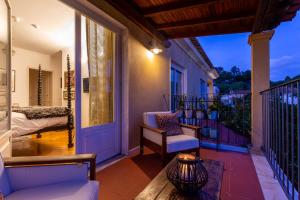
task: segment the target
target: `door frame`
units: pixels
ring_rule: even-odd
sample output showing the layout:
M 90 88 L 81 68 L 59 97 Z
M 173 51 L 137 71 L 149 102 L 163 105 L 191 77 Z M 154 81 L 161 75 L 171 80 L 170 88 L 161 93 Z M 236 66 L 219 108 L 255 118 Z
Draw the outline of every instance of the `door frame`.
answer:
M 6 3 L 7 9 L 7 15 L 8 22 L 7 20 L 8 36 L 8 46 L 7 63 L 8 67 L 7 72 L 7 81 L 8 93 L 7 97 L 8 109 L 8 131 L 1 135 L 0 138 L 0 151 L 1 155 L 5 157 L 9 157 L 12 156 L 12 146 L 11 117 L 11 69 L 11 55 L 12 57 L 11 51 L 12 47 L 11 28 L 11 9 L 9 0 L 4 0 L 5 5 Z
M 79 34 L 77 36 L 81 36 L 81 23 L 77 23 L 81 21 L 81 14 L 85 15 L 92 19 L 97 23 L 113 31 L 117 35 L 116 39 L 119 40 L 120 47 L 116 49 L 117 65 L 117 69 L 119 66 L 119 80 L 116 81 L 117 85 L 116 89 L 120 91 L 119 100 L 118 106 L 121 106 L 118 109 L 120 113 L 119 119 L 120 144 L 121 154 L 128 155 L 129 149 L 129 81 L 128 54 L 128 37 L 129 33 L 127 28 L 119 22 L 89 2 L 85 0 L 72 1 L 66 0 L 59 0 L 62 2 L 71 7 L 75 10 L 75 30 L 75 34 Z M 80 41 L 75 41 L 75 72 L 76 91 L 75 96 L 81 95 L 81 47 Z M 76 117 L 76 153 L 81 153 L 83 149 L 82 142 L 82 135 L 77 130 L 81 130 L 81 121 Z M 80 105 L 75 104 L 75 111 L 76 115 L 81 115 L 81 102 L 76 102 Z

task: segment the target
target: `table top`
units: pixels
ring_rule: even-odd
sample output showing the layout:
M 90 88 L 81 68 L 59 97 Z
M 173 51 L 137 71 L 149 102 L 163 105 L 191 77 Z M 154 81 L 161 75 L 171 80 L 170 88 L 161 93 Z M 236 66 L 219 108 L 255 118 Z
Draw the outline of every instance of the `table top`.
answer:
M 203 165 L 207 169 L 208 175 L 208 182 L 202 189 L 198 194 L 191 196 L 186 196 L 177 191 L 175 187 L 172 183 L 168 181 L 166 174 L 166 170 L 168 166 L 174 162 L 176 162 L 174 157 L 174 159 L 147 185 L 147 186 L 134 200 L 200 200 L 198 199 L 205 200 L 218 200 L 220 195 L 224 164 L 222 162 L 213 160 L 204 160 Z

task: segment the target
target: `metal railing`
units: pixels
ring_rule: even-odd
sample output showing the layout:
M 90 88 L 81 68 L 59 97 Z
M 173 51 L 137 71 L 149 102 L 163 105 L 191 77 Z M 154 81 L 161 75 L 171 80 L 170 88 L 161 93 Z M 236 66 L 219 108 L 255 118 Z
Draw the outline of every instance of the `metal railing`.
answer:
M 172 96 L 172 111 L 177 112 L 181 123 L 193 125 L 197 125 L 201 127 L 201 140 L 207 142 L 216 144 L 216 148 L 219 149 L 219 145 L 222 144 L 240 147 L 246 147 L 251 143 L 250 138 L 250 128 L 251 124 L 250 120 L 251 104 L 250 100 L 251 98 L 249 93 L 239 94 L 230 94 L 210 94 L 202 97 L 180 95 Z
M 267 90 L 261 92 L 263 105 L 262 107 L 263 111 L 263 149 L 267 159 L 273 170 L 274 174 L 277 178 L 283 189 L 289 199 L 298 199 L 298 194 L 300 187 L 300 157 L 299 159 L 300 151 L 300 107 L 300 79 L 298 79 L 287 83 L 273 87 Z

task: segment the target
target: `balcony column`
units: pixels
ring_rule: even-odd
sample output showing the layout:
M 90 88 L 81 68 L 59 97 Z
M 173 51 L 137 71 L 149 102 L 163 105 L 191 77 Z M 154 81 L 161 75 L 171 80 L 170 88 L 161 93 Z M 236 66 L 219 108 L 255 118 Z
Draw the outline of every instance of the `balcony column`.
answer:
M 251 34 L 249 37 L 248 42 L 251 47 L 251 72 L 252 70 L 251 79 L 251 94 L 252 92 L 251 99 L 252 104 L 251 107 L 251 122 L 252 120 L 251 128 L 252 132 L 251 133 L 251 139 L 253 147 L 253 150 L 260 150 L 263 144 L 263 140 L 262 107 L 262 98 L 260 92 L 270 87 L 270 53 L 269 42 L 274 34 L 274 30 L 270 30 L 272 31 L 267 31 L 255 34 Z

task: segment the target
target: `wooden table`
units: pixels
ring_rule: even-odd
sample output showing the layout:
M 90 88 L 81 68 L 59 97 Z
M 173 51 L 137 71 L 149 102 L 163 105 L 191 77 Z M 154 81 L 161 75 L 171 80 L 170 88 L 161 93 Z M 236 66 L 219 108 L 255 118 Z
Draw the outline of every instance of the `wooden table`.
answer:
M 169 164 L 169 165 L 164 168 L 134 200 L 200 200 L 198 199 L 205 200 L 218 200 L 220 195 L 223 171 L 224 164 L 220 161 L 208 160 L 204 160 L 203 164 L 208 172 L 208 178 L 209 176 L 208 182 L 202 189 L 199 193 L 193 196 L 185 196 L 178 192 L 171 182 L 169 182 L 166 175 L 166 168 L 176 160 L 174 158 Z

